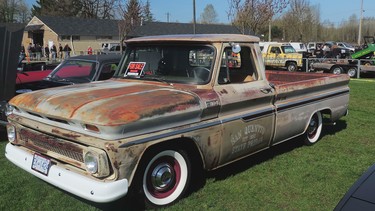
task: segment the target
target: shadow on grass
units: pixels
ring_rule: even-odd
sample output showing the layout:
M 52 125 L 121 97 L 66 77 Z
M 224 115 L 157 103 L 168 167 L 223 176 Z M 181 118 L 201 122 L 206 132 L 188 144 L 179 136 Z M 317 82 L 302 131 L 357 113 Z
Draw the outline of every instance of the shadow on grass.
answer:
M 338 120 L 335 125 L 330 124 L 326 125 L 323 126 L 322 133 L 321 137 L 324 137 L 326 135 L 335 135 L 336 133 L 341 131 L 347 128 L 347 122 L 344 120 Z
M 3 141 L 7 141 L 8 139 L 7 140 L 7 135 L 6 128 L 0 125 L 0 142 Z

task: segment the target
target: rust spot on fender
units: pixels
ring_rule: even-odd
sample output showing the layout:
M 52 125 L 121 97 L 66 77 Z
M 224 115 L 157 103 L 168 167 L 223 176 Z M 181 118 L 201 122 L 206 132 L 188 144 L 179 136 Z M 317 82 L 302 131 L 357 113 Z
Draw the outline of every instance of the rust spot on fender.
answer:
M 114 145 L 113 143 L 107 143 L 105 146 L 108 151 L 118 152 L 118 150 Z

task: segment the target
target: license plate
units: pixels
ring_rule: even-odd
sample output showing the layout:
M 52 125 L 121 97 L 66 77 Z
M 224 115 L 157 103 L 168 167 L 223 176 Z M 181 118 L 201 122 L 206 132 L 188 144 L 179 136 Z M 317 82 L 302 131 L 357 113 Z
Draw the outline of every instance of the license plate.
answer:
M 49 169 L 51 164 L 51 160 L 42 156 L 38 154 L 34 154 L 33 159 L 32 165 L 31 167 L 32 169 L 45 175 L 48 175 Z

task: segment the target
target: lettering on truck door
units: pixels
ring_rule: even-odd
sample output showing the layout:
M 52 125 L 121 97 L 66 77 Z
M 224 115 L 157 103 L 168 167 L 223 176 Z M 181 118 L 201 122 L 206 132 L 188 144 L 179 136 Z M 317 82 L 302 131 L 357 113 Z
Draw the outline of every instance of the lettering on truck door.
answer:
M 272 102 L 274 93 L 266 81 L 264 81 L 264 74 L 259 74 L 255 66 L 257 59 L 254 49 L 250 44 L 246 45 L 241 45 L 241 50 L 239 54 L 234 54 L 229 46 L 224 48 L 217 86 L 213 87 L 218 94 L 221 102 L 221 107 L 219 115 L 223 124 L 223 131 L 220 164 L 221 164 L 259 150 L 268 147 L 273 134 L 275 117 Z

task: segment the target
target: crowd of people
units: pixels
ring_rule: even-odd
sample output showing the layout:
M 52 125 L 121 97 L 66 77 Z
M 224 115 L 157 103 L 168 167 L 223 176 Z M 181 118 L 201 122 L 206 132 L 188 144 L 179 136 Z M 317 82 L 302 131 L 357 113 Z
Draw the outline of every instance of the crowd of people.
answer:
M 69 45 L 67 44 L 63 47 L 60 43 L 58 47 L 54 44 L 50 47 L 47 43 L 44 48 L 39 44 L 35 44 L 29 43 L 29 44 L 26 49 L 22 44 L 21 51 L 21 55 L 22 55 L 30 60 L 40 60 L 43 58 L 49 61 L 50 60 L 54 61 L 61 60 L 65 59 L 70 57 L 71 49 Z

